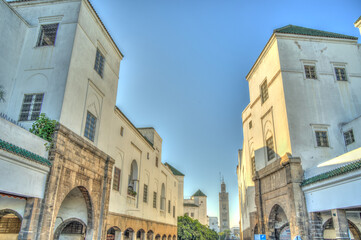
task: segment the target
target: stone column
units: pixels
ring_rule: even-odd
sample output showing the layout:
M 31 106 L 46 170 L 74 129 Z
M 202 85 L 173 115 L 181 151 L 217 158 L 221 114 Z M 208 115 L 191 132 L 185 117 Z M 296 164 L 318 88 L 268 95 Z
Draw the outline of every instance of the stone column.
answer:
M 331 211 L 332 215 L 333 224 L 335 229 L 336 235 L 336 239 L 340 239 L 341 240 L 346 239 L 350 239 L 348 232 L 349 230 L 348 225 L 348 221 L 346 217 L 346 211 L 342 209 L 334 209 Z
M 323 240 L 323 236 L 322 219 L 319 212 L 313 212 L 311 213 L 309 213 L 309 218 L 310 236 L 311 240 Z
M 40 209 L 41 203 L 41 199 L 37 198 L 27 198 L 25 208 L 24 214 L 21 225 L 21 229 L 19 233 L 18 239 L 21 240 L 35 239 L 38 224 L 39 220 Z

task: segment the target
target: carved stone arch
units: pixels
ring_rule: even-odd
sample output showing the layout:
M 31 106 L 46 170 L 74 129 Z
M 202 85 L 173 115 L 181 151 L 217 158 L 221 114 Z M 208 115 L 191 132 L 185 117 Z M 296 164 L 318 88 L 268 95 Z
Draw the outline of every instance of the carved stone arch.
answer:
M 359 229 L 356 224 L 355 225 L 352 221 L 348 220 L 348 223 L 350 231 L 352 234 L 354 238 L 354 240 L 361 240 L 361 233 Z
M 22 217 L 17 211 L 10 209 L 1 209 L 0 212 L 0 218 L 8 214 L 13 214 L 19 218 L 20 220 L 21 221 L 22 221 Z
M 78 189 L 83 197 L 83 198 L 85 202 L 87 212 L 87 216 L 86 221 L 87 219 L 87 224 L 85 224 L 85 222 L 79 218 L 73 217 L 68 219 L 78 219 L 83 223 L 86 228 L 86 235 L 88 240 L 88 236 L 92 236 L 93 235 L 94 227 L 93 220 L 94 222 L 94 209 L 90 194 L 86 188 L 87 187 L 81 186 L 77 186 L 73 188 L 65 195 L 60 199 L 59 198 L 59 203 L 60 203 L 56 211 L 56 216 L 58 216 L 61 208 L 64 201 L 69 195 L 73 190 Z M 69 220 L 67 219 L 64 221 L 64 219 L 59 219 L 63 222 Z M 58 229 L 59 227 L 62 223 L 56 228 Z M 61 217 L 56 217 L 58 218 L 56 219 L 61 218 Z M 58 234 L 61 234 L 61 230 L 60 233 Z
M 153 240 L 154 238 L 154 231 L 152 230 L 148 230 L 147 234 L 146 235 L 146 240 Z
M 54 236 L 54 240 L 58 240 L 61 234 L 66 227 L 70 224 L 74 222 L 80 223 L 83 227 L 83 233 L 82 231 L 83 236 L 85 236 L 87 231 L 87 227 L 85 223 L 80 219 L 76 218 L 71 218 L 67 219 L 60 224 L 55 231 Z
M 162 239 L 163 240 L 167 240 L 167 238 L 166 234 L 163 234 Z
M 145 240 L 145 230 L 141 228 L 137 231 L 136 236 L 136 240 Z
M 177 239 L 176 235 L 173 235 L 173 240 L 176 240 Z
M 269 239 L 274 240 L 279 240 L 280 234 L 283 229 L 288 226 L 289 226 L 289 218 L 284 210 L 286 208 L 282 208 L 279 204 L 275 204 L 270 211 L 268 221 L 268 233 Z
M 158 233 L 155 237 L 155 240 L 160 240 L 161 239 L 161 235 L 159 234 Z
M 172 237 L 169 233 L 168 238 L 168 240 L 172 240 Z
M 36 88 L 41 87 L 41 89 L 47 89 L 49 83 L 48 78 L 45 74 L 41 73 L 35 73 L 28 77 L 25 83 L 26 87 L 27 87 L 28 91 L 37 91 L 41 90 Z

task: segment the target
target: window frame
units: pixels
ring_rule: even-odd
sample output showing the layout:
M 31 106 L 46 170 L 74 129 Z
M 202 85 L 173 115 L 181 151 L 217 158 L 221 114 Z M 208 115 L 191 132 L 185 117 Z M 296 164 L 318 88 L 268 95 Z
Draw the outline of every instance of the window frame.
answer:
M 346 63 L 335 62 L 331 62 L 332 66 L 332 70 L 335 80 L 335 82 L 349 82 L 350 80 L 350 79 L 347 73 L 348 73 Z M 338 75 L 336 71 L 336 69 L 343 69 L 344 71 L 345 80 L 338 80 Z
M 105 61 L 106 63 L 105 55 L 98 47 L 96 52 L 94 65 L 94 69 L 102 79 L 104 77 Z
M 96 133 L 97 123 L 97 117 L 88 110 L 86 116 L 84 131 L 84 137 L 93 142 L 95 142 Z M 90 126 L 88 127 L 87 128 L 88 124 L 88 115 L 89 115 L 95 119 L 95 121 L 93 129 L 93 136 L 91 139 L 91 135 L 87 135 L 89 134 L 88 131 L 91 131 Z M 88 129 L 90 130 L 87 130 Z
M 24 97 L 21 106 L 20 110 L 19 119 L 18 121 L 24 122 L 29 121 L 35 121 L 39 118 L 43 104 L 45 95 L 45 93 L 32 93 L 28 94 L 24 94 Z M 22 118 L 22 114 L 23 114 L 26 112 L 25 105 L 29 105 L 29 111 L 27 111 L 27 116 L 26 120 Z M 34 108 L 36 104 L 40 104 L 39 110 L 35 110 L 34 112 Z M 31 101 L 29 102 L 25 102 L 27 96 L 31 96 Z M 36 101 L 38 96 L 41 96 L 41 101 Z M 35 119 L 34 117 L 33 117 L 34 113 L 38 113 Z
M 148 203 L 148 185 L 146 184 L 144 184 L 143 189 L 143 201 L 144 203 Z
M 113 181 L 112 190 L 114 190 L 120 192 L 120 183 L 121 173 L 121 169 L 120 169 L 116 167 L 114 167 Z M 116 175 L 118 171 L 118 177 L 117 182 L 115 182 L 116 180 Z M 115 186 L 117 183 L 117 188 L 115 188 Z
M 55 46 L 57 35 L 57 34 L 59 30 L 59 22 L 54 22 L 56 23 L 51 23 L 41 24 L 39 28 L 38 38 L 36 43 L 36 47 L 44 47 Z M 44 33 L 43 35 L 44 30 L 44 26 L 49 26 L 52 25 L 56 25 L 56 29 L 55 34 L 53 37 L 55 39 L 51 40 L 54 41 L 50 44 L 41 44 L 46 41 L 44 41 Z
M 355 142 L 354 133 L 353 134 L 353 130 L 352 128 L 348 130 L 343 132 L 344 139 L 345 145 L 346 146 L 347 146 Z M 348 142 L 349 139 L 347 138 L 350 138 L 350 142 Z
M 326 147 L 330 147 L 329 141 L 328 132 L 327 130 L 318 129 L 313 132 L 315 133 L 316 145 L 318 147 L 322 147 L 322 148 Z M 322 135 L 325 134 L 325 136 Z
M 260 84 L 259 88 L 260 90 L 260 94 L 261 102 L 262 104 L 266 102 L 269 98 L 268 86 L 267 79 L 266 79 Z M 264 85 L 265 87 L 265 91 L 262 90 L 264 90 L 263 87 Z
M 312 80 L 318 80 L 318 73 L 317 75 L 316 65 L 313 63 L 304 63 L 303 66 L 303 71 L 305 79 Z M 306 68 L 307 67 L 309 67 L 314 69 L 314 77 L 312 77 L 312 72 L 308 73 L 310 74 L 310 77 L 307 77 Z

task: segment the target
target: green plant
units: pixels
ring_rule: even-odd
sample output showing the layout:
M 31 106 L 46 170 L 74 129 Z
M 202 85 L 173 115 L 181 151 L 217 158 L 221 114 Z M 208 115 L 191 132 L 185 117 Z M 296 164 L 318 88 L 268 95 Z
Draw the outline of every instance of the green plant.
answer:
M 201 224 L 198 220 L 195 220 L 190 217 L 186 215 L 178 217 L 178 240 L 218 240 L 218 234 L 214 231 L 210 229 L 206 226 Z
M 49 150 L 52 145 L 52 136 L 54 132 L 55 128 L 58 123 L 56 120 L 52 120 L 48 118 L 45 114 L 46 113 L 42 113 L 39 117 L 33 124 L 30 130 L 29 131 L 34 134 L 42 138 L 47 141 L 49 142 L 45 144 L 47 150 Z
M 128 189 L 128 195 L 135 197 L 137 194 L 137 192 L 129 188 Z

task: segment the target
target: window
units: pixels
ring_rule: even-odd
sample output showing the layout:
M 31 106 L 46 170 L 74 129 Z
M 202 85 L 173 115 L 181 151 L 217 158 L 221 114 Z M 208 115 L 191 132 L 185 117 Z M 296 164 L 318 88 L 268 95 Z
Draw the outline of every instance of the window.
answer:
M 175 218 L 175 206 L 173 206 L 173 218 Z
M 55 44 L 56 37 L 58 26 L 59 25 L 57 22 L 56 24 L 52 24 L 42 25 L 41 27 L 40 34 L 38 39 L 37 46 L 51 46 Z
M 124 134 L 124 128 L 122 126 L 120 130 L 120 135 L 123 136 Z
M 24 97 L 22 106 L 20 114 L 19 121 L 30 121 L 37 120 L 41 112 L 41 110 L 44 94 L 42 93 L 40 94 L 25 94 Z
M 95 116 L 88 111 L 87 114 L 85 129 L 84 134 L 85 137 L 92 141 L 94 141 L 96 126 L 96 120 L 97 120 Z
M 337 81 L 347 81 L 346 72 L 345 68 L 343 67 L 335 67 L 334 70 L 335 68 L 335 73 Z
M 352 129 L 343 133 L 345 141 L 346 146 L 354 142 L 355 142 L 353 131 Z
M 149 152 L 147 152 L 147 158 L 149 161 L 150 156 L 149 158 Z
M 120 176 L 121 170 L 119 168 L 115 167 L 114 171 L 113 184 L 113 190 L 119 191 L 120 187 Z
M 83 231 L 83 226 L 80 222 L 74 221 L 73 221 L 67 225 L 63 230 L 62 233 L 67 234 L 81 234 L 85 233 Z
M 0 217 L 0 234 L 18 234 L 20 231 L 21 225 L 21 221 L 15 214 L 9 213 L 11 214 L 7 214 L 4 216 Z M 6 239 L 6 236 L 5 237 Z
M 157 193 L 155 192 L 153 192 L 153 208 L 157 208 Z
M 315 66 L 311 65 L 304 65 L 304 67 L 306 79 L 317 79 L 315 68 Z
M 328 131 L 315 131 L 316 141 L 317 146 L 320 147 L 329 147 L 327 132 Z
M 252 127 L 252 121 L 249 121 L 249 129 L 253 128 Z
M 158 157 L 156 157 L 156 159 L 155 164 L 157 168 L 158 166 Z
M 101 53 L 99 49 L 97 49 L 95 63 L 94 68 L 97 73 L 102 77 L 103 77 L 103 73 L 104 67 L 105 58 L 102 53 Z
M 192 211 L 191 216 L 192 217 L 194 217 L 194 213 Z
M 147 203 L 147 201 L 148 195 L 147 197 L 148 193 L 148 187 L 145 183 L 144 186 L 143 201 L 145 203 Z
M 267 153 L 267 157 L 268 161 L 272 160 L 275 156 L 274 147 L 273 141 L 273 137 L 272 136 L 266 140 Z
M 171 211 L 171 202 L 172 201 L 168 200 L 168 213 L 172 212 Z
M 268 98 L 269 97 L 268 92 L 268 88 L 267 81 L 264 81 L 261 86 L 260 88 L 261 94 L 261 98 L 263 104 Z

